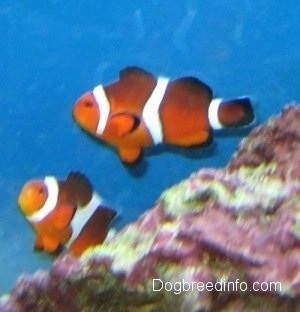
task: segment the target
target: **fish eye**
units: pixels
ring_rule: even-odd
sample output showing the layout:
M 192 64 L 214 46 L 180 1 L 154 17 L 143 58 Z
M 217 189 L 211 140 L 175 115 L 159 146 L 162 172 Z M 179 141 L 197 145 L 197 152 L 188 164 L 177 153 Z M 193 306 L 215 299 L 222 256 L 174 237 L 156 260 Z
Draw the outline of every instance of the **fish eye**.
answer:
M 91 108 L 93 105 L 91 101 L 84 101 L 83 105 L 84 103 L 84 107 Z
M 44 190 L 41 186 L 38 190 L 38 194 L 41 195 L 45 194 L 44 193 Z

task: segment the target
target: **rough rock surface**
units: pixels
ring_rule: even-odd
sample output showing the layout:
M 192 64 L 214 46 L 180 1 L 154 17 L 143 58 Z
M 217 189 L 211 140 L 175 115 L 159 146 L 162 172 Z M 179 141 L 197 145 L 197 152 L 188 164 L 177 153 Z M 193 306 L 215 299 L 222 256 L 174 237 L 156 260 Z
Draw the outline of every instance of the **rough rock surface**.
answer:
M 294 104 L 284 109 L 281 115 L 254 129 L 243 142 L 225 169 L 202 169 L 186 180 L 163 193 L 154 208 L 148 211 L 137 220 L 109 239 L 101 246 L 87 252 L 79 261 L 67 255 L 60 257 L 49 272 L 38 272 L 34 275 L 20 277 L 12 293 L 0 301 L 0 311 L 153 311 L 300 311 L 300 107 Z M 164 281 L 164 290 L 153 292 L 153 278 Z M 155 288 L 162 284 L 156 280 Z

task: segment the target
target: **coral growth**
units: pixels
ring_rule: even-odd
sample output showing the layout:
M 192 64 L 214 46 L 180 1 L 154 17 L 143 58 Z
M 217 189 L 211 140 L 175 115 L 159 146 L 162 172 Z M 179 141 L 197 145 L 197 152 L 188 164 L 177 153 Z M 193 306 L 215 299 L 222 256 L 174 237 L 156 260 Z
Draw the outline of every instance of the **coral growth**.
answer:
M 286 108 L 279 117 L 271 119 L 268 123 L 254 129 L 243 142 L 225 169 L 203 169 L 163 193 L 154 207 L 114 236 L 108 238 L 103 245 L 88 251 L 79 261 L 66 255 L 58 259 L 49 273 L 37 273 L 31 277 L 21 277 L 9 297 L 3 298 L 0 307 L 1 311 L 184 311 L 300 311 L 300 112 L 300 106 L 293 105 Z M 154 281 L 160 286 L 164 285 L 163 291 L 153 291 Z M 208 289 L 207 285 L 214 285 L 214 289 Z M 200 290 L 198 285 L 206 287 Z

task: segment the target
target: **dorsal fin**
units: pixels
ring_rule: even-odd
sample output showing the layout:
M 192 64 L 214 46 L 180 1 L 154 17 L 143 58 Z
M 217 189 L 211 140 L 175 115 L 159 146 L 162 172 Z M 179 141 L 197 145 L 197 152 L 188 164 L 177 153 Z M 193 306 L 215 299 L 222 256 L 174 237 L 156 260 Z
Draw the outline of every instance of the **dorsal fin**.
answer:
M 71 194 L 76 202 L 78 204 L 82 206 L 88 203 L 92 196 L 93 190 L 93 188 L 88 178 L 83 174 L 79 172 L 70 172 L 64 184 L 65 190 Z
M 174 83 L 184 85 L 188 88 L 194 89 L 195 91 L 203 93 L 203 92 L 206 93 L 209 98 L 211 98 L 213 97 L 213 93 L 211 88 L 209 86 L 198 79 L 194 77 L 190 76 L 191 77 L 186 77 L 180 78 L 174 81 Z
M 129 66 L 131 67 L 127 67 L 120 71 L 119 76 L 121 80 L 126 79 L 134 78 L 136 79 L 137 77 L 145 79 L 150 79 L 148 78 L 155 79 L 155 76 L 143 69 L 135 66 Z
M 101 218 L 106 225 L 108 226 L 111 221 L 116 217 L 117 213 L 116 211 L 108 207 L 101 205 L 97 208 L 99 209 L 99 214 L 101 214 Z

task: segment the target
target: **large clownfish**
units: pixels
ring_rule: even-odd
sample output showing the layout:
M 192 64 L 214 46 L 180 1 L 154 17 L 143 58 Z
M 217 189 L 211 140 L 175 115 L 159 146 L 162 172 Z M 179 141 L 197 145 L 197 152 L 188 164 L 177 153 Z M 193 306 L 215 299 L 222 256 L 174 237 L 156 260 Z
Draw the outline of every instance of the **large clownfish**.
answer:
M 98 85 L 90 92 L 85 93 L 76 103 L 73 112 L 73 117 L 80 127 L 97 138 L 106 142 L 116 147 L 122 161 L 129 163 L 135 162 L 139 157 L 143 148 L 163 142 L 169 144 L 186 147 L 205 144 L 210 142 L 212 138 L 212 129 L 218 129 L 226 127 L 236 127 L 250 124 L 255 119 L 250 99 L 246 97 L 237 98 L 229 101 L 225 101 L 219 98 L 214 98 L 210 87 L 194 77 L 186 77 L 171 81 L 164 77 L 156 77 L 142 69 L 135 67 L 129 67 L 120 71 L 119 80 L 106 86 Z
M 94 191 L 88 179 L 80 172 L 70 173 L 65 181 L 58 181 L 54 176 L 48 176 L 41 180 L 33 180 L 26 183 L 21 190 L 18 201 L 21 210 L 36 232 L 35 249 L 42 250 L 46 252 L 52 253 L 60 250 L 63 246 L 67 247 L 70 253 L 75 256 L 79 256 L 89 247 L 102 243 L 106 237 L 109 229 L 109 224 L 116 215 L 115 211 L 102 205 L 102 201 L 99 195 Z

